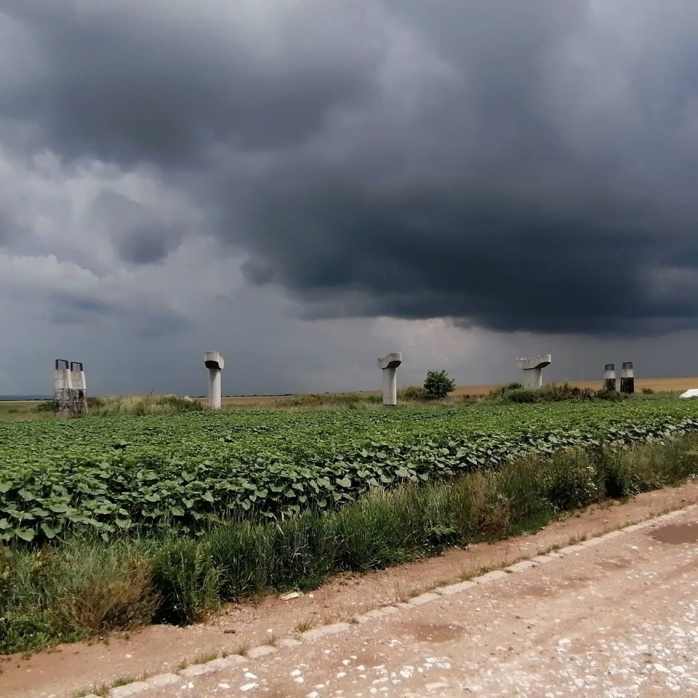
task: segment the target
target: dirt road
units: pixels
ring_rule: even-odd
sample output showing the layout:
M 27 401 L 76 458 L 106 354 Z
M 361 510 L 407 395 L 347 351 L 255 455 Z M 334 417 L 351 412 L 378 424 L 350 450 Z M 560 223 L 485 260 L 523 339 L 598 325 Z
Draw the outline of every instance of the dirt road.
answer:
M 179 678 L 176 683 L 143 693 L 149 698 L 203 698 L 240 695 L 297 698 L 393 696 L 407 697 L 480 695 L 549 697 L 583 695 L 617 698 L 628 696 L 698 695 L 698 510 L 694 509 L 629 532 L 619 532 L 518 566 L 508 572 L 493 573 L 479 582 L 443 588 L 440 594 L 427 594 L 365 622 L 332 628 L 338 633 L 306 638 L 295 647 L 284 647 L 254 662 L 237 656 L 232 666 L 211 674 Z

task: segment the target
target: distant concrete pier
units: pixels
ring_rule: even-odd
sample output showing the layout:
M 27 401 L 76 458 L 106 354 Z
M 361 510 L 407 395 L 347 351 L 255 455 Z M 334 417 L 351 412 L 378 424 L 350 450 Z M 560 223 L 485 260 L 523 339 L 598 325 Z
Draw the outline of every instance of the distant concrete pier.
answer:
M 386 406 L 397 406 L 397 392 L 396 371 L 402 362 L 402 355 L 399 351 L 388 354 L 384 357 L 378 359 L 378 366 L 382 371 L 382 381 L 383 403 Z
M 620 392 L 629 394 L 633 394 L 635 391 L 635 379 L 633 362 L 626 362 L 622 364 L 621 377 L 621 381 Z
M 216 351 L 205 352 L 205 365 L 208 370 L 209 376 L 209 407 L 214 410 L 220 410 L 222 403 L 222 373 L 224 366 L 224 360 L 220 353 Z
M 550 365 L 552 361 L 551 353 L 534 357 L 522 358 L 517 359 L 517 365 L 524 373 L 523 383 L 525 387 L 533 389 L 538 389 L 542 387 L 542 375 L 543 369 Z
M 606 364 L 605 367 L 604 373 L 603 390 L 607 392 L 616 391 L 617 387 L 615 364 Z

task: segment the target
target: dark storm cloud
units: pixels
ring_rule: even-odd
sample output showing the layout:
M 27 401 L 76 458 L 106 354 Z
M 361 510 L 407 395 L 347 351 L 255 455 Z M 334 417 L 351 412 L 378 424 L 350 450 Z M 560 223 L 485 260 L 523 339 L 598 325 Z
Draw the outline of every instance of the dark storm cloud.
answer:
M 587 3 L 445 3 L 437 14 L 423 4 L 399 6 L 452 71 L 451 79 L 430 86 L 430 97 L 410 119 L 403 137 L 376 143 L 373 161 L 348 149 L 342 164 L 297 159 L 258 183 L 246 206 L 250 260 L 245 268 L 252 283 L 278 283 L 296 292 L 318 316 L 389 315 L 407 318 L 453 317 L 459 325 L 550 333 L 651 334 L 698 326 L 696 282 L 673 278 L 676 266 L 698 274 L 698 206 L 689 191 L 698 172 L 698 66 L 693 38 L 698 32 L 698 9 L 687 2 L 668 3 L 661 12 L 649 2 L 631 5 L 643 14 L 643 33 L 635 34 L 635 22 L 608 28 L 596 26 Z M 615 50 L 612 41 L 636 41 L 640 48 L 628 57 Z M 405 123 L 398 112 L 396 131 Z
M 481 188 L 465 181 L 456 187 L 406 187 L 379 195 L 375 189 L 360 189 L 325 177 L 322 184 L 293 186 L 253 207 L 254 237 L 247 242 L 257 253 L 247 267 L 248 278 L 258 283 L 273 282 L 295 289 L 323 315 L 392 315 L 409 318 L 449 316 L 496 329 L 565 332 L 606 332 L 634 330 L 649 315 L 681 317 L 686 309 L 679 298 L 670 302 L 653 299 L 643 276 L 667 250 L 662 238 L 651 233 L 641 215 L 647 211 L 643 201 L 627 202 L 620 233 L 617 213 L 590 192 L 579 201 L 568 201 L 563 208 L 547 205 L 547 199 L 561 196 L 552 186 L 521 201 L 494 183 Z
M 156 263 L 162 261 L 168 253 L 178 246 L 182 238 L 182 232 L 160 221 L 143 206 L 122 195 L 112 191 L 103 190 L 96 199 L 91 210 L 95 221 L 106 221 L 110 229 L 109 238 L 122 261 L 139 265 Z
M 592 2 L 419 0 L 241 4 L 249 13 L 231 21 L 222 4 L 150 0 L 107 5 L 43 0 L 0 0 L 0 5 L 26 33 L 31 59 L 25 80 L 0 83 L 0 116 L 30 122 L 29 137 L 69 158 L 96 157 L 122 164 L 149 163 L 196 195 L 212 232 L 247 253 L 246 273 L 250 282 L 279 284 L 304 301 L 309 317 L 390 315 L 407 318 L 451 317 L 460 325 L 535 332 L 612 334 L 659 333 L 698 326 L 698 201 L 693 192 L 698 166 L 698 6 L 693 0 Z M 178 233 L 130 208 L 133 202 L 100 201 L 99 215 L 113 224 L 109 238 L 122 261 L 139 265 L 161 261 L 179 242 Z
M 197 4 L 158 1 L 88 4 L 70 0 L 58 4 L 53 0 L 6 0 L 0 5 L 21 27 L 29 29 L 38 47 L 35 75 L 0 94 L 0 107 L 5 114 L 37 123 L 49 146 L 70 157 L 93 156 L 123 162 L 151 161 L 184 166 L 196 163 L 209 149 L 224 143 L 247 149 L 277 147 L 302 141 L 320 128 L 330 108 L 360 100 L 371 90 L 377 47 L 366 32 L 361 12 L 353 12 L 348 5 L 334 9 L 316 0 L 293 12 L 268 17 L 272 30 L 258 38 L 246 25 L 242 11 L 231 19 L 234 7 L 208 1 Z M 357 44 L 347 38 L 346 31 L 359 33 Z

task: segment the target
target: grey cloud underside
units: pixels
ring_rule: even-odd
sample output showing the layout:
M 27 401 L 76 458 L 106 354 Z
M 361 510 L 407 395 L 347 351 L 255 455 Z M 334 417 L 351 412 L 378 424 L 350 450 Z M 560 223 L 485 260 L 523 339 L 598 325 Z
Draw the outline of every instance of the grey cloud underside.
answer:
M 253 207 L 253 235 L 247 244 L 257 252 L 245 268 L 249 279 L 257 283 L 278 283 L 294 290 L 323 316 L 388 314 L 407 318 L 454 317 L 464 324 L 476 324 L 507 331 L 626 333 L 666 331 L 694 324 L 698 306 L 693 297 L 657 296 L 650 278 L 653 268 L 695 246 L 695 240 L 676 229 L 671 241 L 652 234 L 637 213 L 647 208 L 642 201 L 626 202 L 625 217 L 602 205 L 594 206 L 591 196 L 560 210 L 547 207 L 544 191 L 538 200 L 513 202 L 507 192 L 476 193 L 466 184 L 447 193 L 408 188 L 383 197 L 337 184 L 317 184 L 305 198 L 295 189 Z M 289 224 L 301 233 L 287 234 Z M 653 223 L 661 227 L 666 223 L 660 217 Z
M 178 334 L 190 329 L 191 323 L 187 318 L 172 310 L 160 307 L 153 307 L 146 302 L 142 304 L 128 304 L 96 298 L 91 294 L 75 292 L 53 292 L 50 297 L 48 312 L 48 320 L 57 325 L 99 325 L 112 320 L 126 320 L 133 329 L 134 333 L 142 337 L 165 337 Z
M 452 317 L 462 326 L 477 325 L 501 330 L 599 334 L 654 334 L 698 326 L 698 201 L 693 192 L 698 166 L 698 6 L 693 0 L 595 2 L 410 0 L 371 2 L 308 3 L 285 13 L 270 37 L 250 41 L 246 26 L 217 22 L 210 2 L 187 15 L 184 3 L 126 2 L 120 9 L 98 10 L 70 1 L 60 13 L 49 0 L 0 0 L 0 6 L 31 38 L 37 66 L 28 79 L 0 84 L 0 115 L 33 123 L 37 147 L 47 145 L 66 158 L 96 157 L 128 167 L 140 162 L 156 167 L 176 185 L 195 193 L 211 232 L 247 254 L 246 275 L 253 284 L 279 284 L 302 301 L 308 317 L 393 315 L 408 318 Z M 118 199 L 101 197 L 95 214 L 110 222 L 110 240 L 119 258 L 127 264 L 159 264 L 184 234 Z M 257 167 L 243 168 L 241 158 L 259 156 Z M 398 41 L 409 42 L 397 56 Z
M 121 261 L 138 265 L 158 263 L 163 260 L 169 252 L 176 248 L 182 240 L 183 232 L 157 218 L 154 214 L 143 206 L 116 192 L 103 190 L 96 199 L 92 207 L 92 215 L 96 223 L 108 221 L 109 238 Z

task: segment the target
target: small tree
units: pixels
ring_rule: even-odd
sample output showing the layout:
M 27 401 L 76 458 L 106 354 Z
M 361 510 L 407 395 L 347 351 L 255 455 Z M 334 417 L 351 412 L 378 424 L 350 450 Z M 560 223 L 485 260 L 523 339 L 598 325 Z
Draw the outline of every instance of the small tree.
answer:
M 424 388 L 428 396 L 435 399 L 443 399 L 456 388 L 455 381 L 449 377 L 445 370 L 440 371 L 428 371 L 424 384 Z

